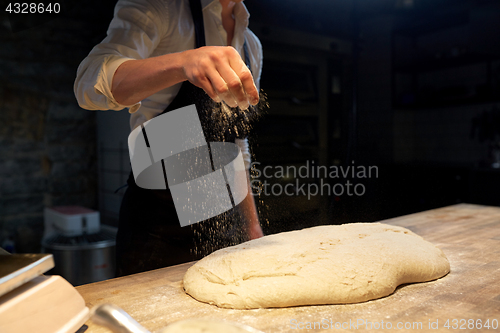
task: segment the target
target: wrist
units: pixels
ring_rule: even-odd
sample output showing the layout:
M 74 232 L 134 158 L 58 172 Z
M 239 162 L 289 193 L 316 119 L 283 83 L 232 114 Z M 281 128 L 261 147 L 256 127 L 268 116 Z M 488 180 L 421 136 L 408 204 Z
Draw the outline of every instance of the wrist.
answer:
M 255 223 L 253 223 L 249 225 L 247 225 L 247 233 L 250 240 L 262 237 L 264 236 L 262 229 L 258 221 Z
M 162 65 L 163 71 L 162 71 L 164 79 L 174 83 L 179 83 L 188 80 L 186 73 L 186 60 L 190 55 L 190 49 L 185 51 L 168 54 L 161 56 L 162 60 Z

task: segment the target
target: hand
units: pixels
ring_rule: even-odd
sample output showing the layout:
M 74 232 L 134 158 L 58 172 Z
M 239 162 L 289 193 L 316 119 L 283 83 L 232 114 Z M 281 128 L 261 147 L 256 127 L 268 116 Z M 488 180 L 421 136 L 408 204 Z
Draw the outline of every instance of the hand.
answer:
M 253 224 L 249 226 L 248 231 L 249 240 L 256 239 L 264 236 L 263 232 L 260 226 L 261 225 L 257 223 L 253 223 Z
M 259 102 L 259 95 L 251 73 L 247 67 L 239 54 L 233 47 L 211 46 L 190 50 L 184 52 L 184 59 L 183 68 L 186 79 L 197 87 L 201 88 L 216 102 L 224 101 L 228 106 L 233 107 L 239 106 L 241 110 L 246 110 L 250 104 L 255 105 Z

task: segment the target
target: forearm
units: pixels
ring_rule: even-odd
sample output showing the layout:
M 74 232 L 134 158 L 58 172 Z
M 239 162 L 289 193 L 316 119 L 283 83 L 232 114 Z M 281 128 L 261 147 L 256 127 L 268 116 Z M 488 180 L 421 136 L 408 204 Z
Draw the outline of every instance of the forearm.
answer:
M 116 101 L 123 105 L 133 105 L 161 90 L 169 87 L 186 80 L 184 73 L 182 60 L 183 52 L 178 53 L 173 53 L 151 58 L 136 60 L 129 60 L 120 65 L 113 76 L 112 85 L 112 93 Z
M 126 105 L 134 104 L 161 90 L 183 81 L 187 80 L 196 86 L 201 88 L 213 99 L 218 102 L 222 100 L 232 107 L 240 106 L 242 110 L 247 109 L 249 104 L 256 105 L 260 99 L 251 73 L 246 66 L 238 52 L 232 47 L 209 46 L 177 53 L 172 53 L 157 57 L 138 60 L 130 60 L 120 64 L 113 77 L 111 90 L 114 98 L 119 104 Z
M 246 230 L 250 239 L 254 239 L 264 236 L 259 222 L 259 219 L 255 203 L 254 198 L 251 191 L 250 182 L 248 182 L 248 194 L 246 198 L 240 203 L 239 207 L 240 211 L 245 223 Z

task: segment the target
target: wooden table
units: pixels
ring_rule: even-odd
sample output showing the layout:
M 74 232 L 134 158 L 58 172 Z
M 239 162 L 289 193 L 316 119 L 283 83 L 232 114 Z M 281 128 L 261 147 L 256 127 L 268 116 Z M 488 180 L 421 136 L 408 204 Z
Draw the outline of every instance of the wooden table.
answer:
M 89 308 L 102 303 L 114 303 L 122 308 L 149 330 L 155 331 L 175 321 L 190 318 L 208 318 L 234 321 L 248 325 L 266 332 L 286 332 L 303 331 L 307 332 L 390 331 L 387 326 L 392 325 L 392 331 L 448 332 L 465 331 L 500 332 L 500 207 L 494 207 L 461 204 L 386 220 L 380 222 L 406 227 L 442 249 L 450 261 L 452 272 L 443 278 L 432 282 L 406 285 L 399 288 L 389 297 L 358 304 L 318 306 L 307 306 L 277 309 L 237 310 L 225 309 L 199 302 L 184 293 L 182 287 L 182 279 L 185 271 L 194 263 L 190 263 L 77 287 Z M 107 329 L 94 325 L 89 320 L 87 333 L 109 333 Z M 479 327 L 479 320 L 484 324 L 488 319 L 490 328 L 476 329 L 471 327 Z M 317 329 L 298 329 L 301 322 L 304 328 L 315 323 Z M 429 323 L 437 325 L 438 329 L 429 330 Z M 444 327 L 448 320 L 449 328 Z M 491 325 L 498 325 L 496 330 Z M 318 323 L 323 325 L 321 330 Z

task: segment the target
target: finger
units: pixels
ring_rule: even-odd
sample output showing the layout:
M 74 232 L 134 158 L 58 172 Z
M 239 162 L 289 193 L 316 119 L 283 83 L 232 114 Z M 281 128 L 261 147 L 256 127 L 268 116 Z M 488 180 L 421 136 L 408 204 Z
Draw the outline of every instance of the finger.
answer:
M 207 75 L 212 85 L 213 89 L 218 97 L 231 107 L 235 107 L 239 105 L 238 104 L 233 95 L 230 91 L 228 85 L 219 72 L 215 68 L 207 71 Z
M 219 97 L 215 91 L 213 86 L 209 79 L 207 79 L 205 78 L 204 82 L 198 87 L 202 89 L 203 89 L 212 100 L 216 103 L 220 103 L 221 101 L 220 97 Z
M 236 69 L 234 73 L 238 73 L 239 79 L 242 85 L 244 92 L 246 96 L 246 100 L 252 104 L 252 105 L 256 105 L 259 101 L 259 96 L 258 91 L 254 82 L 253 77 L 251 72 L 245 64 L 241 59 L 237 60 L 236 61 L 232 59 L 230 63 L 232 67 Z
M 240 77 L 247 99 L 251 105 L 255 105 L 258 104 L 259 100 L 259 96 L 258 91 L 255 84 L 253 80 L 253 77 L 250 71 L 247 69 L 246 71 L 241 74 L 240 73 Z
M 218 64 L 217 68 L 222 78 L 226 83 L 229 91 L 240 108 L 244 110 L 248 108 L 249 104 L 243 85 L 239 77 L 232 67 L 230 66 L 230 62 L 223 62 L 220 64 Z
M 213 64 L 210 60 L 205 58 L 200 60 L 196 66 L 192 68 L 192 73 L 188 74 L 188 79 L 191 83 L 205 91 L 209 97 L 213 99 L 216 103 L 220 103 L 221 101 L 211 81 L 210 76 L 219 75 L 213 68 Z
M 194 76 L 193 74 L 193 79 L 189 80 L 190 82 L 199 88 L 203 89 L 211 99 L 213 99 L 215 103 L 220 103 L 221 101 L 214 88 L 210 79 L 207 75 L 208 73 L 201 71 L 195 71 Z

